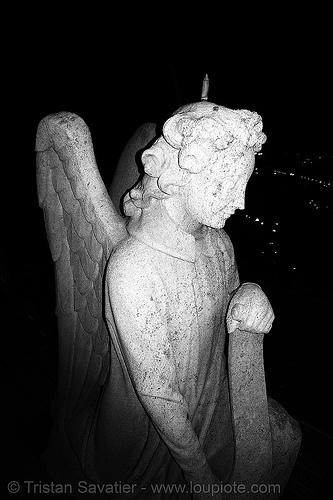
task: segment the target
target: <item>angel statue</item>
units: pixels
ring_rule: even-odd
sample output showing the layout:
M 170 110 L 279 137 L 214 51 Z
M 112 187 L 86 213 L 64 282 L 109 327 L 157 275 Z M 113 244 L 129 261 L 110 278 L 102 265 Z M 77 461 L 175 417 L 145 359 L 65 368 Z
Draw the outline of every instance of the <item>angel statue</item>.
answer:
M 80 498 L 161 499 L 279 498 L 292 470 L 301 441 L 298 423 L 276 402 L 267 398 L 262 353 L 263 336 L 271 329 L 274 315 L 267 297 L 258 285 L 251 283 L 240 285 L 232 243 L 223 228 L 227 219 L 238 209 L 244 209 L 245 189 L 254 167 L 255 156 L 265 141 L 261 117 L 255 112 L 229 109 L 204 99 L 182 106 L 164 124 L 162 134 L 152 143 L 154 124 L 144 125 L 127 145 L 115 173 L 111 193 L 118 193 L 113 203 L 101 179 L 95 160 L 88 126 L 77 115 L 65 112 L 48 116 L 40 122 L 37 135 L 37 172 L 39 201 L 44 213 L 48 240 L 55 265 L 59 338 L 59 368 L 53 427 L 46 456 L 49 472 L 54 481 L 73 485 L 71 493 Z M 140 176 L 135 163 L 136 152 L 144 146 L 141 160 L 145 174 Z M 117 204 L 122 190 L 124 216 L 119 214 Z M 229 334 L 226 350 L 226 330 Z

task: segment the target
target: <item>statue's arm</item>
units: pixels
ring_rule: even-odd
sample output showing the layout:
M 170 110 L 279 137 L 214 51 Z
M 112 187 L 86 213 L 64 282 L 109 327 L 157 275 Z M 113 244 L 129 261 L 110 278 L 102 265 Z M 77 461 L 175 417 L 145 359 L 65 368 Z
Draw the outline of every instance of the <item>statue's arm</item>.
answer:
M 139 398 L 151 420 L 176 461 L 183 471 L 187 481 L 207 483 L 214 479 L 202 448 L 188 416 L 188 406 L 179 389 L 177 380 L 176 369 L 171 347 L 168 337 L 168 324 L 166 310 L 166 292 L 155 270 L 144 267 L 127 265 L 125 261 L 114 256 L 109 263 L 107 275 L 107 296 L 115 322 L 119 344 L 125 361 Z
M 240 285 L 239 275 L 237 266 L 235 256 L 234 248 L 230 238 L 224 229 L 222 229 L 217 231 L 217 242 L 220 249 L 222 253 L 223 265 L 225 269 L 227 290 L 228 290 L 230 297 L 231 297 Z
M 245 283 L 240 286 L 239 276 L 235 256 L 233 245 L 227 233 L 223 229 L 218 231 L 218 244 L 222 252 L 223 264 L 225 268 L 227 288 L 231 300 L 237 290 L 238 296 L 244 297 L 233 306 L 229 316 L 228 327 L 229 334 L 236 328 L 255 333 L 266 333 L 271 329 L 274 318 L 273 310 L 269 301 L 265 294 L 261 290 L 260 286 L 253 283 Z M 249 288 L 253 293 L 245 294 L 241 293 L 242 289 L 249 291 Z M 251 298 L 260 296 L 260 302 Z M 246 286 L 251 284 L 251 288 Z

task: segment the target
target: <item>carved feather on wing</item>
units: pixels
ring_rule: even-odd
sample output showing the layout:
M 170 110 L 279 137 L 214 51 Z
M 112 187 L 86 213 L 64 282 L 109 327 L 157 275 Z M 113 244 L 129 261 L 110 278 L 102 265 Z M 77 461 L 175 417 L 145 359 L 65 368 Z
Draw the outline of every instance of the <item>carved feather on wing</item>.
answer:
M 107 192 L 96 164 L 89 128 L 80 117 L 72 113 L 63 112 L 45 117 L 38 126 L 36 143 L 37 157 L 37 179 L 39 203 L 43 209 L 48 240 L 55 267 L 57 298 L 56 312 L 58 321 L 59 341 L 58 406 L 64 409 L 64 419 L 69 420 L 80 406 L 80 425 L 86 425 L 84 414 L 93 408 L 109 369 L 109 335 L 103 316 L 103 278 L 107 261 L 114 246 L 127 235 L 124 219 L 116 211 Z

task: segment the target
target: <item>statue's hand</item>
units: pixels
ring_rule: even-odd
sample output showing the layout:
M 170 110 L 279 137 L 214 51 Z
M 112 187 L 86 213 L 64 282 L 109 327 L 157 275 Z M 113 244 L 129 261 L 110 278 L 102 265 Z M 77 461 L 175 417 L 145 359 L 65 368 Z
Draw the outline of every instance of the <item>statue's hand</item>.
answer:
M 239 288 L 230 301 L 227 316 L 227 324 L 229 335 L 237 328 L 241 330 L 249 331 L 255 333 L 267 333 L 271 329 L 274 318 L 273 310 L 267 297 L 258 284 L 251 283 L 245 283 Z

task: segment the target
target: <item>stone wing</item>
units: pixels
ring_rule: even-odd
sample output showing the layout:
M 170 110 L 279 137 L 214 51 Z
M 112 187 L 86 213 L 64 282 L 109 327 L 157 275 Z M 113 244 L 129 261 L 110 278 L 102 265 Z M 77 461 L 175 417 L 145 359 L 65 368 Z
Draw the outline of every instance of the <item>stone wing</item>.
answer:
M 56 311 L 58 322 L 59 352 L 59 366 L 57 404 L 58 412 L 64 411 L 63 418 L 69 426 L 79 425 L 81 430 L 76 429 L 75 434 L 85 435 L 84 426 L 89 424 L 88 415 L 95 406 L 108 372 L 110 363 L 109 334 L 103 317 L 104 273 L 107 261 L 115 244 L 127 235 L 124 219 L 117 214 L 105 187 L 96 164 L 89 128 L 80 117 L 72 113 L 62 112 L 45 117 L 39 124 L 36 139 L 37 161 L 37 179 L 39 203 L 43 210 L 48 241 L 55 266 L 57 301 Z

